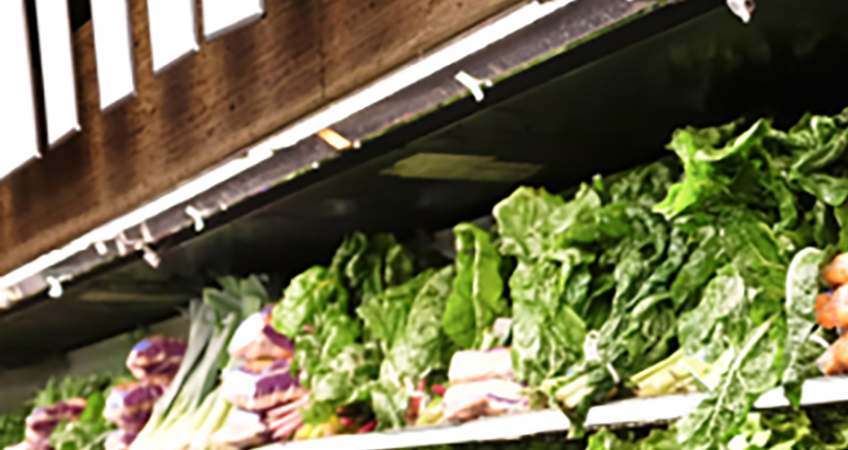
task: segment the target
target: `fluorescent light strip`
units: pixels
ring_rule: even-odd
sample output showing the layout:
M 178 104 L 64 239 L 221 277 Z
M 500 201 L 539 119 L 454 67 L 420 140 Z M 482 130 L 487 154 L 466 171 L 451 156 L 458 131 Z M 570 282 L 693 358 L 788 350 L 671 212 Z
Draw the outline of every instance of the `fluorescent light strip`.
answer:
M 259 20 L 265 12 L 264 0 L 203 0 L 203 22 L 205 38 L 209 41 L 226 34 L 234 30 Z
M 197 24 L 195 0 L 148 0 L 148 11 L 154 73 L 158 73 L 183 57 L 199 50 L 197 35 Z
M 34 101 L 28 30 L 23 0 L 0 0 L 0 60 L 4 65 L 2 80 L 0 84 L 0 133 L 3 137 L 3 142 L 0 146 L 0 178 L 4 177 L 30 160 L 39 156 L 39 142 Z
M 128 6 L 128 0 L 91 0 L 92 19 L 101 110 L 105 110 L 126 98 L 135 94 L 136 89 L 134 67 L 132 38 Z
M 48 141 L 51 146 L 55 146 L 74 133 L 80 131 L 71 38 L 70 23 L 67 0 L 36 0 L 36 9 L 39 28 L 38 31 L 44 91 Z
M 410 65 L 403 68 L 340 101 L 322 109 L 299 122 L 250 148 L 245 158 L 235 159 L 203 174 L 149 203 L 86 234 L 60 249 L 52 251 L 13 271 L 0 278 L 0 289 L 8 288 L 57 264 L 97 243 L 112 239 L 120 233 L 138 224 L 198 195 L 270 158 L 275 150 L 290 147 L 302 140 L 372 105 L 466 57 L 555 12 L 575 0 L 557 0 L 542 4 L 530 3 L 481 28 Z

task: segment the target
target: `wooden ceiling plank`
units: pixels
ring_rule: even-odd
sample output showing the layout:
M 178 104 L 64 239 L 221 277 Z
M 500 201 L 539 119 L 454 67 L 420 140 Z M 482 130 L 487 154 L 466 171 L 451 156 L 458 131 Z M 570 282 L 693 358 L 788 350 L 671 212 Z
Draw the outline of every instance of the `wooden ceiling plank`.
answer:
M 157 76 L 153 76 L 147 6 L 144 0 L 129 0 L 137 94 L 101 115 L 91 22 L 74 33 L 74 49 L 82 131 L 36 163 L 30 164 L 0 183 L 0 274 L 5 274 L 115 218 L 126 214 L 272 133 L 423 53 L 493 14 L 522 0 L 477 0 L 473 6 L 460 7 L 445 0 L 432 0 L 435 9 L 428 13 L 419 0 L 330 1 L 265 0 L 266 16 L 255 24 L 235 30 L 201 46 L 201 50 Z

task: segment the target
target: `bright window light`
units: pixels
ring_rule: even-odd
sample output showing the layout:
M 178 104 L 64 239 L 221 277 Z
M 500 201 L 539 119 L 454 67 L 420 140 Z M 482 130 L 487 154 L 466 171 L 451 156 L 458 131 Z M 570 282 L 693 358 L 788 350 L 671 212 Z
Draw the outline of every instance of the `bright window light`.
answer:
M 39 27 L 38 31 L 45 103 L 48 141 L 51 146 L 57 145 L 67 137 L 80 130 L 77 102 L 68 5 L 66 0 L 36 0 L 36 8 Z
M 204 34 L 207 41 L 212 40 L 240 27 L 254 22 L 260 19 L 265 11 L 264 0 L 203 0 L 203 20 Z
M 127 0 L 91 0 L 92 17 L 96 56 L 101 109 L 104 110 L 135 93 L 135 81 L 132 38 Z
M 0 178 L 4 177 L 28 161 L 38 156 L 38 137 L 33 92 L 32 74 L 26 18 L 23 0 L 0 0 L 0 60 L 3 64 L 3 70 L 0 76 L 0 133 L 4 137 L 0 147 Z
M 197 35 L 195 0 L 147 0 L 152 51 L 153 71 L 158 73 L 183 57 L 199 50 Z

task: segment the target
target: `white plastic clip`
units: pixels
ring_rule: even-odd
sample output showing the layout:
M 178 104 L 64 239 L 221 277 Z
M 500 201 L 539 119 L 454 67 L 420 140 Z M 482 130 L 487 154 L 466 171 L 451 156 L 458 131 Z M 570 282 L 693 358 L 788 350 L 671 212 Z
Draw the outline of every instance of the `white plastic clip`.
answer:
M 756 6 L 753 0 L 727 0 L 727 4 L 731 11 L 737 16 L 745 23 L 749 23 L 752 17 L 752 14 Z
M 205 224 L 203 214 L 197 209 L 190 205 L 185 208 L 185 212 L 189 217 L 193 219 L 194 223 L 194 227 L 195 231 L 199 233 L 205 228 Z
M 461 71 L 455 75 L 455 79 L 469 90 L 472 94 L 477 102 L 483 101 L 485 97 L 483 87 L 492 87 L 492 82 L 488 80 L 479 80 L 464 71 Z
M 143 258 L 150 266 L 154 268 L 158 268 L 161 262 L 161 257 L 148 246 L 144 245 L 143 248 Z
M 134 247 L 125 236 L 124 232 L 120 232 L 115 238 L 116 244 L 117 249 L 120 256 L 124 256 Z
M 70 280 L 70 276 L 65 275 L 57 277 L 49 276 L 45 279 L 48 285 L 49 285 L 48 296 L 55 299 L 63 296 L 64 292 L 62 282 Z
M 142 222 L 140 226 L 141 236 L 142 234 L 142 239 L 144 243 L 151 243 L 155 241 L 155 240 L 146 222 Z
M 108 252 L 108 247 L 105 242 L 99 241 L 94 244 L 95 249 L 100 256 L 105 256 Z

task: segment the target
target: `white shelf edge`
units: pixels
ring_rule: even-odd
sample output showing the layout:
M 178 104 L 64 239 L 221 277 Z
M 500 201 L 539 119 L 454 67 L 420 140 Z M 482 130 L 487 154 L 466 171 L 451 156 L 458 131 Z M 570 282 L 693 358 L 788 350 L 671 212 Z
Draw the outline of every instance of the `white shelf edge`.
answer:
M 321 450 L 329 448 L 343 448 L 347 450 L 387 450 L 486 441 L 509 440 L 543 433 L 566 432 L 570 426 L 569 420 L 559 410 L 543 410 L 508 416 L 485 418 L 457 425 L 443 425 L 427 427 L 415 427 L 397 431 L 381 432 L 358 435 L 344 435 L 312 440 L 270 444 L 259 450 Z M 680 418 L 693 409 L 706 397 L 707 393 L 692 393 L 650 398 L 635 398 L 597 406 L 590 409 L 584 426 L 591 427 L 630 424 L 647 424 L 664 422 Z M 807 380 L 803 386 L 801 404 L 807 406 L 844 402 L 848 402 L 848 377 L 827 377 Z M 790 406 L 780 387 L 763 394 L 753 406 L 757 409 L 772 409 Z

